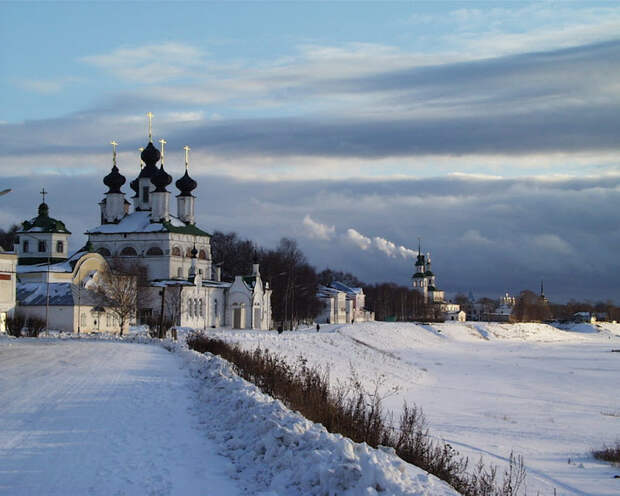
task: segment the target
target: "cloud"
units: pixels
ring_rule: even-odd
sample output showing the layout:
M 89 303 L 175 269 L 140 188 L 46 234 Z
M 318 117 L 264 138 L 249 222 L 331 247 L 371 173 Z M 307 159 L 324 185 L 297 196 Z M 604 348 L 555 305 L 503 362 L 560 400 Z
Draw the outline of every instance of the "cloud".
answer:
M 315 221 L 308 215 L 306 215 L 303 220 L 303 225 L 307 228 L 306 235 L 310 237 L 325 240 L 330 240 L 334 236 L 335 232 L 335 226 L 328 226 Z
M 205 54 L 201 49 L 188 44 L 176 42 L 165 42 L 157 44 L 150 44 L 134 47 L 119 47 L 111 52 L 83 57 L 79 60 L 108 72 L 119 79 L 146 84 L 152 84 L 193 75 L 198 68 L 203 67 Z
M 479 244 L 490 244 L 491 242 L 489 239 L 481 235 L 480 231 L 473 229 L 469 229 L 461 236 L 460 240 L 466 243 Z
M 363 250 L 367 250 L 372 244 L 371 239 L 363 235 L 354 229 L 350 228 L 346 230 L 345 238 L 358 247 Z
M 570 244 L 555 234 L 541 234 L 533 237 L 532 240 L 535 246 L 540 248 L 553 254 L 553 253 L 561 255 L 574 255 L 575 253 L 574 249 L 570 245 Z
M 391 258 L 396 258 L 398 255 L 404 259 L 411 258 L 415 258 L 418 254 L 418 252 L 405 247 L 401 245 L 397 245 L 393 242 L 378 236 L 371 238 L 364 235 L 352 228 L 349 228 L 343 236 L 343 239 L 352 243 L 352 244 L 365 251 L 372 247 L 377 251 Z
M 389 256 L 378 248 L 375 238 L 387 239 L 396 246 L 410 247 L 422 236 L 424 251 L 431 251 L 438 287 L 450 294 L 473 291 L 475 295 L 496 297 L 507 291 L 517 294 L 524 289 L 536 289 L 543 277 L 546 291 L 554 302 L 571 298 L 620 301 L 616 272 L 620 230 L 613 221 L 620 210 L 620 174 L 597 177 L 559 177 L 502 179 L 459 176 L 413 179 L 307 180 L 268 182 L 261 180 L 241 180 L 226 176 L 191 174 L 197 181 L 197 224 L 207 230 L 235 231 L 265 247 L 276 247 L 281 237 L 296 235 L 294 230 L 309 212 L 327 226 L 336 226 L 331 241 L 299 235 L 298 243 L 310 262 L 320 270 L 326 267 L 350 272 L 368 283 L 389 281 L 408 286 L 413 270 L 414 249 L 406 259 L 400 254 Z M 50 215 L 65 222 L 73 234 L 70 246 L 75 249 L 84 244 L 83 232 L 99 223 L 98 204 L 106 189 L 101 180 L 108 170 L 81 176 L 49 175 L 3 177 L 0 182 L 14 191 L 2 197 L 2 227 L 35 216 L 42 184 L 49 192 Z M 473 243 L 476 232 L 493 243 Z M 68 187 L 72 192 L 71 202 L 64 201 Z M 343 219 L 354 228 L 338 228 Z M 174 181 L 183 172 L 172 172 Z M 136 176 L 125 173 L 128 180 Z M 367 233 L 381 233 L 373 237 Z

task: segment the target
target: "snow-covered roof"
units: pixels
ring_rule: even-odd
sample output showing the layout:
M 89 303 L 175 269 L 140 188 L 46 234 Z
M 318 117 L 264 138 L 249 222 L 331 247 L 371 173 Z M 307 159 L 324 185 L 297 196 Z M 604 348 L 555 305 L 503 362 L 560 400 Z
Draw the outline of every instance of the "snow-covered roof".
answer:
M 54 306 L 72 306 L 76 305 L 93 306 L 100 305 L 102 302 L 101 297 L 91 290 L 79 287 L 70 283 L 53 283 L 35 282 L 17 283 L 17 300 L 21 306 L 42 306 L 48 304 L 48 290 L 49 292 L 49 305 Z
M 210 236 L 210 234 L 193 225 L 186 224 L 178 218 L 171 215 L 169 221 L 161 222 L 151 222 L 151 212 L 147 211 L 137 211 L 127 215 L 117 223 L 103 224 L 86 231 L 89 234 L 105 234 L 128 233 L 144 233 L 167 232 L 174 232 L 190 234 L 200 236 Z
M 17 265 L 17 273 L 32 273 L 43 272 L 66 273 L 72 273 L 76 264 L 81 257 L 89 253 L 88 251 L 80 250 L 64 261 L 48 265 L 47 263 L 42 263 L 30 265 Z
M 362 288 L 354 288 L 350 287 L 343 283 L 338 281 L 334 281 L 331 285 L 331 287 L 343 292 L 351 294 L 362 294 L 363 292 Z

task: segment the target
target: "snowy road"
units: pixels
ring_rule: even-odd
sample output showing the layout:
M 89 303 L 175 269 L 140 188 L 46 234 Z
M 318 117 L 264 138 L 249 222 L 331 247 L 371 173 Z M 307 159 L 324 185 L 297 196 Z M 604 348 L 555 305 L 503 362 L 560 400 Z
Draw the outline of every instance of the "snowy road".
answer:
M 216 454 L 217 449 L 199 422 L 187 376 L 177 356 L 157 346 L 101 341 L 37 341 L 23 339 L 0 348 L 0 494 L 13 495 L 133 495 L 192 495 L 197 494 L 232 495 L 241 494 L 241 490 L 230 477 L 230 461 Z

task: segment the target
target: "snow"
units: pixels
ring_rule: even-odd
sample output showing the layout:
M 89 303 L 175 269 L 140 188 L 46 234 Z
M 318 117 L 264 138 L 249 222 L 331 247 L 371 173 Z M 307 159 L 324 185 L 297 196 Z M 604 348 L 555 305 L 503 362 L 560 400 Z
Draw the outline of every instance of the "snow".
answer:
M 151 223 L 150 212 L 146 211 L 138 211 L 130 214 L 125 217 L 117 224 L 103 224 L 97 227 L 87 231 L 87 233 L 101 233 L 105 234 L 114 233 L 158 232 L 167 231 L 162 223 Z M 173 216 L 170 216 L 170 223 L 175 227 L 186 227 L 185 223 Z
M 152 341 L 139 336 L 131 339 L 151 343 L 146 345 L 106 338 L 100 339 L 17 339 L 0 336 L 0 483 L 0 494 L 22 495 L 117 494 L 188 495 L 196 494 L 281 496 L 366 495 L 458 496 L 452 488 L 421 470 L 400 460 L 388 449 L 377 450 L 333 434 L 293 412 L 234 374 L 228 364 L 219 358 L 190 351 L 182 344 Z
M 230 462 L 222 457 L 197 420 L 197 407 L 187 386 L 187 378 L 179 367 L 178 358 L 159 347 L 103 341 L 4 339 L 0 344 L 0 494 L 23 495 L 41 494 L 52 495 L 83 494 L 99 495 L 120 494 L 200 494 L 205 487 L 212 488 L 215 494 L 240 495 L 242 490 L 229 476 Z
M 279 335 L 274 332 L 217 330 L 208 333 L 241 344 L 245 349 L 267 348 L 295 363 L 301 354 L 311 364 L 329 367 L 331 381 L 336 384 L 347 380 L 353 368 L 369 391 L 379 382 L 385 396 L 384 405 L 397 416 L 404 400 L 422 407 L 428 418 L 433 433 L 476 461 L 482 455 L 486 462 L 503 466 L 511 451 L 524 456 L 528 475 L 527 494 L 552 494 L 555 487 L 558 495 L 607 496 L 620 494 L 620 480 L 612 478 L 620 473 L 620 469 L 592 458 L 590 450 L 620 439 L 620 396 L 617 389 L 620 372 L 620 354 L 610 351 L 620 347 L 620 324 L 576 325 L 563 329 L 544 324 L 455 323 L 434 324 L 373 323 L 323 326 L 318 334 L 314 328 Z

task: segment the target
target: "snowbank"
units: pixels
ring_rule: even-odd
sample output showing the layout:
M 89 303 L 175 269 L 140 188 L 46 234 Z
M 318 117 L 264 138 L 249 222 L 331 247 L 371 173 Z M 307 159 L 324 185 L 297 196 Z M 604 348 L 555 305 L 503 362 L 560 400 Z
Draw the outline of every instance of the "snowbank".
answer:
M 183 356 L 191 373 L 196 379 L 196 390 L 203 405 L 201 423 L 208 424 L 210 436 L 223 448 L 223 454 L 232 460 L 239 477 L 257 484 L 261 496 L 290 495 L 322 496 L 329 495 L 369 496 L 376 494 L 430 496 L 459 495 L 456 491 L 439 479 L 401 460 L 389 449 L 375 449 L 335 434 L 329 434 L 323 426 L 310 422 L 299 414 L 289 410 L 280 402 L 260 392 L 258 388 L 234 374 L 229 364 L 218 357 L 188 351 L 180 345 L 167 344 Z

